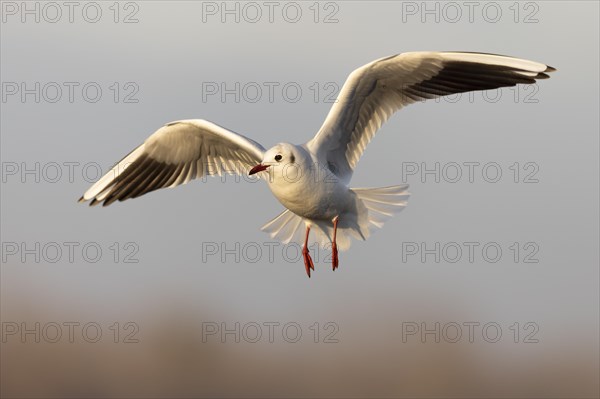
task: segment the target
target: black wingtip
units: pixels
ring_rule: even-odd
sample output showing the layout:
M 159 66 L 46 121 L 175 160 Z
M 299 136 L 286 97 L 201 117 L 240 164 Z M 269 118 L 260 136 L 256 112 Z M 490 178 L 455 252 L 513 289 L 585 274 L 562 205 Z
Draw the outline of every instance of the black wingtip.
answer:
M 551 66 L 547 66 L 546 70 L 543 72 L 555 72 L 557 69 Z
M 78 200 L 77 202 L 80 203 L 82 203 L 86 201 L 82 195 Z
M 115 196 L 110 196 L 109 194 L 103 201 L 102 206 L 105 207 L 109 206 L 110 205 L 117 200 L 121 202 L 122 200 Z

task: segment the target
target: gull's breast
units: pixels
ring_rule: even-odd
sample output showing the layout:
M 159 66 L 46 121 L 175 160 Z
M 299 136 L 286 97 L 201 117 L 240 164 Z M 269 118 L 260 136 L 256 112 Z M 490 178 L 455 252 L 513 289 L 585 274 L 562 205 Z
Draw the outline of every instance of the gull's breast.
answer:
M 269 184 L 270 189 L 283 206 L 298 215 L 309 219 L 322 220 L 329 220 L 350 208 L 354 202 L 354 196 L 352 191 L 344 184 L 337 180 L 323 180 L 302 179 L 278 184 Z

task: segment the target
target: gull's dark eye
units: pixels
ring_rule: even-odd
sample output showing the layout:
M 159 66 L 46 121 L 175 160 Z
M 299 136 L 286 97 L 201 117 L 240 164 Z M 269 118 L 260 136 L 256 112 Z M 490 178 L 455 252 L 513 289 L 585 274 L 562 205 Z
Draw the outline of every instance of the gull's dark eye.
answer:
M 280 162 L 282 159 L 282 155 L 278 154 L 277 154 L 274 159 L 276 160 L 274 161 Z

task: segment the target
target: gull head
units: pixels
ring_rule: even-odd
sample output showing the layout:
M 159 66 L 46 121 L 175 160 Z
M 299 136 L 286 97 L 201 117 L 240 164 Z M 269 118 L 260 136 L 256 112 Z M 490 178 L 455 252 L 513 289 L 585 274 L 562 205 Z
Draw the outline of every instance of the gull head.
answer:
M 277 167 L 295 163 L 296 162 L 298 146 L 287 143 L 279 143 L 265 152 L 263 159 L 260 163 L 252 168 L 248 174 L 251 175 L 266 170 L 271 167 Z

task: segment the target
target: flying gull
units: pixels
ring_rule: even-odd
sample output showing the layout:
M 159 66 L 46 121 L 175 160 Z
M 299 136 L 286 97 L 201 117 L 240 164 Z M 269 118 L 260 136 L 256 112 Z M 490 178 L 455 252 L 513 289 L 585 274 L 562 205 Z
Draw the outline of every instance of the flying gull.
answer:
M 237 174 L 254 174 L 266 180 L 272 193 L 286 209 L 261 229 L 284 243 L 304 240 L 302 252 L 306 272 L 310 278 L 314 265 L 308 249 L 309 233 L 321 245 L 331 245 L 333 271 L 339 266 L 338 252 L 349 248 L 352 237 L 366 241 L 373 227 L 381 228 L 386 220 L 406 206 L 409 195 L 407 184 L 377 188 L 350 188 L 349 184 L 355 167 L 369 142 L 380 127 L 394 112 L 409 104 L 446 95 L 533 83 L 549 77 L 546 73 L 556 69 L 540 63 L 506 56 L 481 53 L 457 52 L 409 52 L 378 59 L 355 70 L 348 77 L 321 128 L 311 140 L 304 144 L 279 143 L 267 150 L 263 146 L 249 138 L 202 119 L 182 120 L 169 123 L 159 129 L 126 156 L 84 193 L 79 202 L 90 201 L 90 206 L 102 202 L 105 207 L 113 202 L 135 198 L 157 189 L 177 186 L 206 175 Z

